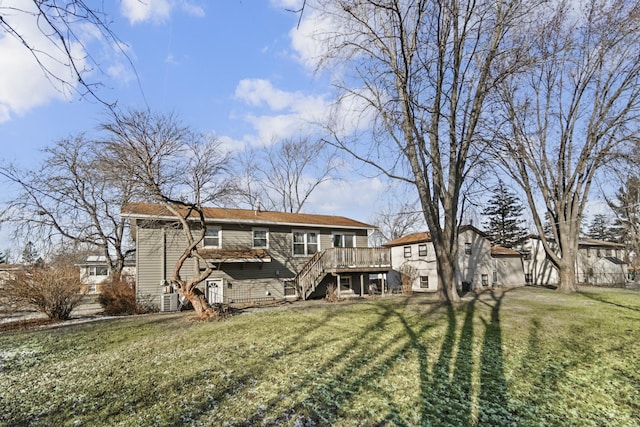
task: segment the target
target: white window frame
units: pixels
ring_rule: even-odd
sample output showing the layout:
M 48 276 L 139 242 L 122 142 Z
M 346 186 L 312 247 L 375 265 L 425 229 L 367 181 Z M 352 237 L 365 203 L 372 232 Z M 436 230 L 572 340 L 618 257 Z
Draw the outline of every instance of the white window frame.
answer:
M 464 254 L 467 255 L 472 255 L 472 243 L 468 242 L 466 242 L 464 248 Z
M 352 277 L 350 276 L 340 276 L 340 281 L 339 285 L 341 291 L 348 291 L 353 289 L 353 284 Z
M 269 247 L 269 229 L 267 228 L 252 228 L 252 248 L 261 249 L 268 249 Z M 258 231 L 266 233 L 265 238 L 265 245 L 256 245 L 256 237 L 255 233 Z
M 429 254 L 428 253 L 427 244 L 419 244 L 418 247 L 418 256 L 425 257 Z
M 207 228 L 206 232 L 210 231 L 211 230 L 216 230 L 217 232 L 218 245 L 213 245 L 207 244 L 207 237 L 213 237 L 205 235 L 203 239 L 203 247 L 206 248 L 221 248 L 222 238 L 222 231 L 221 227 L 217 226 L 207 226 Z
M 331 241 L 332 243 L 332 247 L 356 247 L 356 234 L 351 232 L 333 232 Z M 349 236 L 352 237 L 352 245 L 350 246 L 346 246 L 345 241 L 345 236 Z M 340 236 L 340 244 L 339 246 L 335 246 L 335 240 L 337 236 Z
M 292 244 L 292 252 L 293 256 L 298 257 L 304 257 L 313 255 L 321 251 L 320 237 L 320 233 L 318 230 L 300 229 L 293 229 L 291 234 Z M 304 244 L 304 253 L 300 254 L 296 254 L 295 250 L 296 242 L 294 237 L 296 233 L 302 233 L 304 242 L 297 244 Z M 316 238 L 316 242 L 315 243 L 316 247 L 316 251 L 312 253 L 309 253 L 309 234 L 315 234 Z
M 412 256 L 412 247 L 410 246 L 404 246 L 403 249 L 403 254 L 404 258 L 411 258 Z
M 487 274 L 481 274 L 481 283 L 483 287 L 489 286 L 489 275 Z
M 419 287 L 422 289 L 428 289 L 429 287 L 429 276 L 427 275 L 423 275 L 419 276 Z
M 106 277 L 110 274 L 109 273 L 108 267 L 104 266 L 89 266 L 88 269 L 88 276 L 95 277 Z M 96 274 L 98 273 L 98 269 L 104 269 L 105 273 L 106 274 Z

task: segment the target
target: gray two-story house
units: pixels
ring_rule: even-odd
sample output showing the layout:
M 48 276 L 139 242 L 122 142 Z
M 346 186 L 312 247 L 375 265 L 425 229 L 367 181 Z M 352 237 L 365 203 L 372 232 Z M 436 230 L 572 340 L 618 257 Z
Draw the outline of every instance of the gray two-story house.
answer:
M 343 294 L 362 294 L 368 292 L 368 278 L 370 273 L 385 272 L 390 268 L 389 250 L 368 247 L 368 235 L 373 226 L 346 217 L 256 210 L 213 208 L 204 208 L 206 234 L 198 250 L 213 268 L 213 273 L 199 285 L 211 303 L 224 302 L 230 303 L 255 302 L 288 298 L 307 298 L 325 295 L 327 284 L 335 284 Z M 161 204 L 134 203 L 123 207 L 122 216 L 130 219 L 132 236 L 136 244 L 136 274 L 138 299 L 160 305 L 162 309 L 174 309 L 175 298 L 170 281 L 175 263 L 186 247 L 184 233 L 175 217 Z M 193 272 L 193 259 L 189 259 L 181 272 L 185 278 Z

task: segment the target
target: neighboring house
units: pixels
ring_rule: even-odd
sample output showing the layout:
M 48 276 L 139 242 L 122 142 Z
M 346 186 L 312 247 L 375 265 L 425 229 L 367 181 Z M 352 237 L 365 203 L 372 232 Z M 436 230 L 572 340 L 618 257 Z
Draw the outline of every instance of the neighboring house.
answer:
M 578 254 L 576 262 L 576 282 L 583 285 L 606 286 L 625 286 L 627 273 L 627 263 L 621 259 L 625 245 L 616 243 L 585 238 L 581 238 L 578 243 Z M 558 273 L 546 256 L 540 237 L 532 235 L 524 243 L 522 249 L 524 259 L 525 277 L 527 284 L 544 285 L 558 285 L 559 280 Z M 553 248 L 554 242 L 550 242 Z
M 92 293 L 101 293 L 103 284 L 108 280 L 110 274 L 106 257 L 103 255 L 91 255 L 84 257 L 80 263 L 76 264 L 80 270 L 80 277 L 82 281 L 87 287 L 87 292 Z M 135 276 L 135 257 L 132 256 L 125 259 L 125 264 L 122 272 L 131 276 Z
M 7 281 L 15 277 L 15 271 L 25 270 L 25 265 L 21 264 L 14 264 L 0 263 L 0 286 L 4 286 Z
M 526 285 L 525 280 L 524 267 L 521 253 L 515 250 L 498 246 L 491 246 L 492 270 L 492 282 L 493 286 L 512 287 L 522 286 Z
M 421 291 L 434 292 L 438 290 L 438 272 L 436 258 L 430 233 L 423 232 L 406 235 L 383 245 L 391 249 L 391 255 L 393 271 L 389 273 L 389 287 L 400 287 L 403 275 L 410 280 L 414 291 Z M 493 275 L 493 267 L 491 255 L 491 243 L 486 234 L 471 225 L 464 225 L 459 227 L 458 236 L 458 247 L 456 271 L 457 289 L 464 291 L 490 286 Z
M 342 294 L 368 294 L 369 274 L 389 271 L 390 267 L 389 250 L 377 248 L 368 248 L 368 235 L 373 226 L 346 217 L 236 209 L 204 208 L 206 235 L 199 248 L 200 253 L 214 269 L 209 278 L 199 285 L 210 303 L 224 302 L 231 303 L 277 300 L 291 297 L 296 298 L 325 297 L 328 284 L 339 284 L 338 291 Z M 122 216 L 130 219 L 132 236 L 136 244 L 136 274 L 138 298 L 165 308 L 165 304 L 172 308 L 175 302 L 170 281 L 175 264 L 186 245 L 183 230 L 177 226 L 177 221 L 165 207 L 155 204 L 136 203 L 126 205 L 122 211 Z M 189 258 L 180 274 L 186 278 L 193 275 L 195 259 Z

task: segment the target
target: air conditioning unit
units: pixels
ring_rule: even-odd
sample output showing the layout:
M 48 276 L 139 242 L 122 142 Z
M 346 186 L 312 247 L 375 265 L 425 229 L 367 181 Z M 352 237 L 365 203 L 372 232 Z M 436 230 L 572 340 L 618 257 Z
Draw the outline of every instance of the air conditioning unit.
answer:
M 164 294 L 160 295 L 161 300 L 160 303 L 160 312 L 168 312 L 177 311 L 178 307 L 178 293 L 172 293 L 170 294 Z

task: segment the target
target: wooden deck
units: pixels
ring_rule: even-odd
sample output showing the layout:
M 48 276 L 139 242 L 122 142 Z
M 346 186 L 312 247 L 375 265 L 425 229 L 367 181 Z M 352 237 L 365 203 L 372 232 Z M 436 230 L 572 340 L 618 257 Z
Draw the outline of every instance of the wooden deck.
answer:
M 387 272 L 391 267 L 391 251 L 387 248 L 332 248 L 316 253 L 299 273 L 296 278 L 297 286 L 303 298 L 306 299 L 327 274 L 336 273 L 366 273 Z

